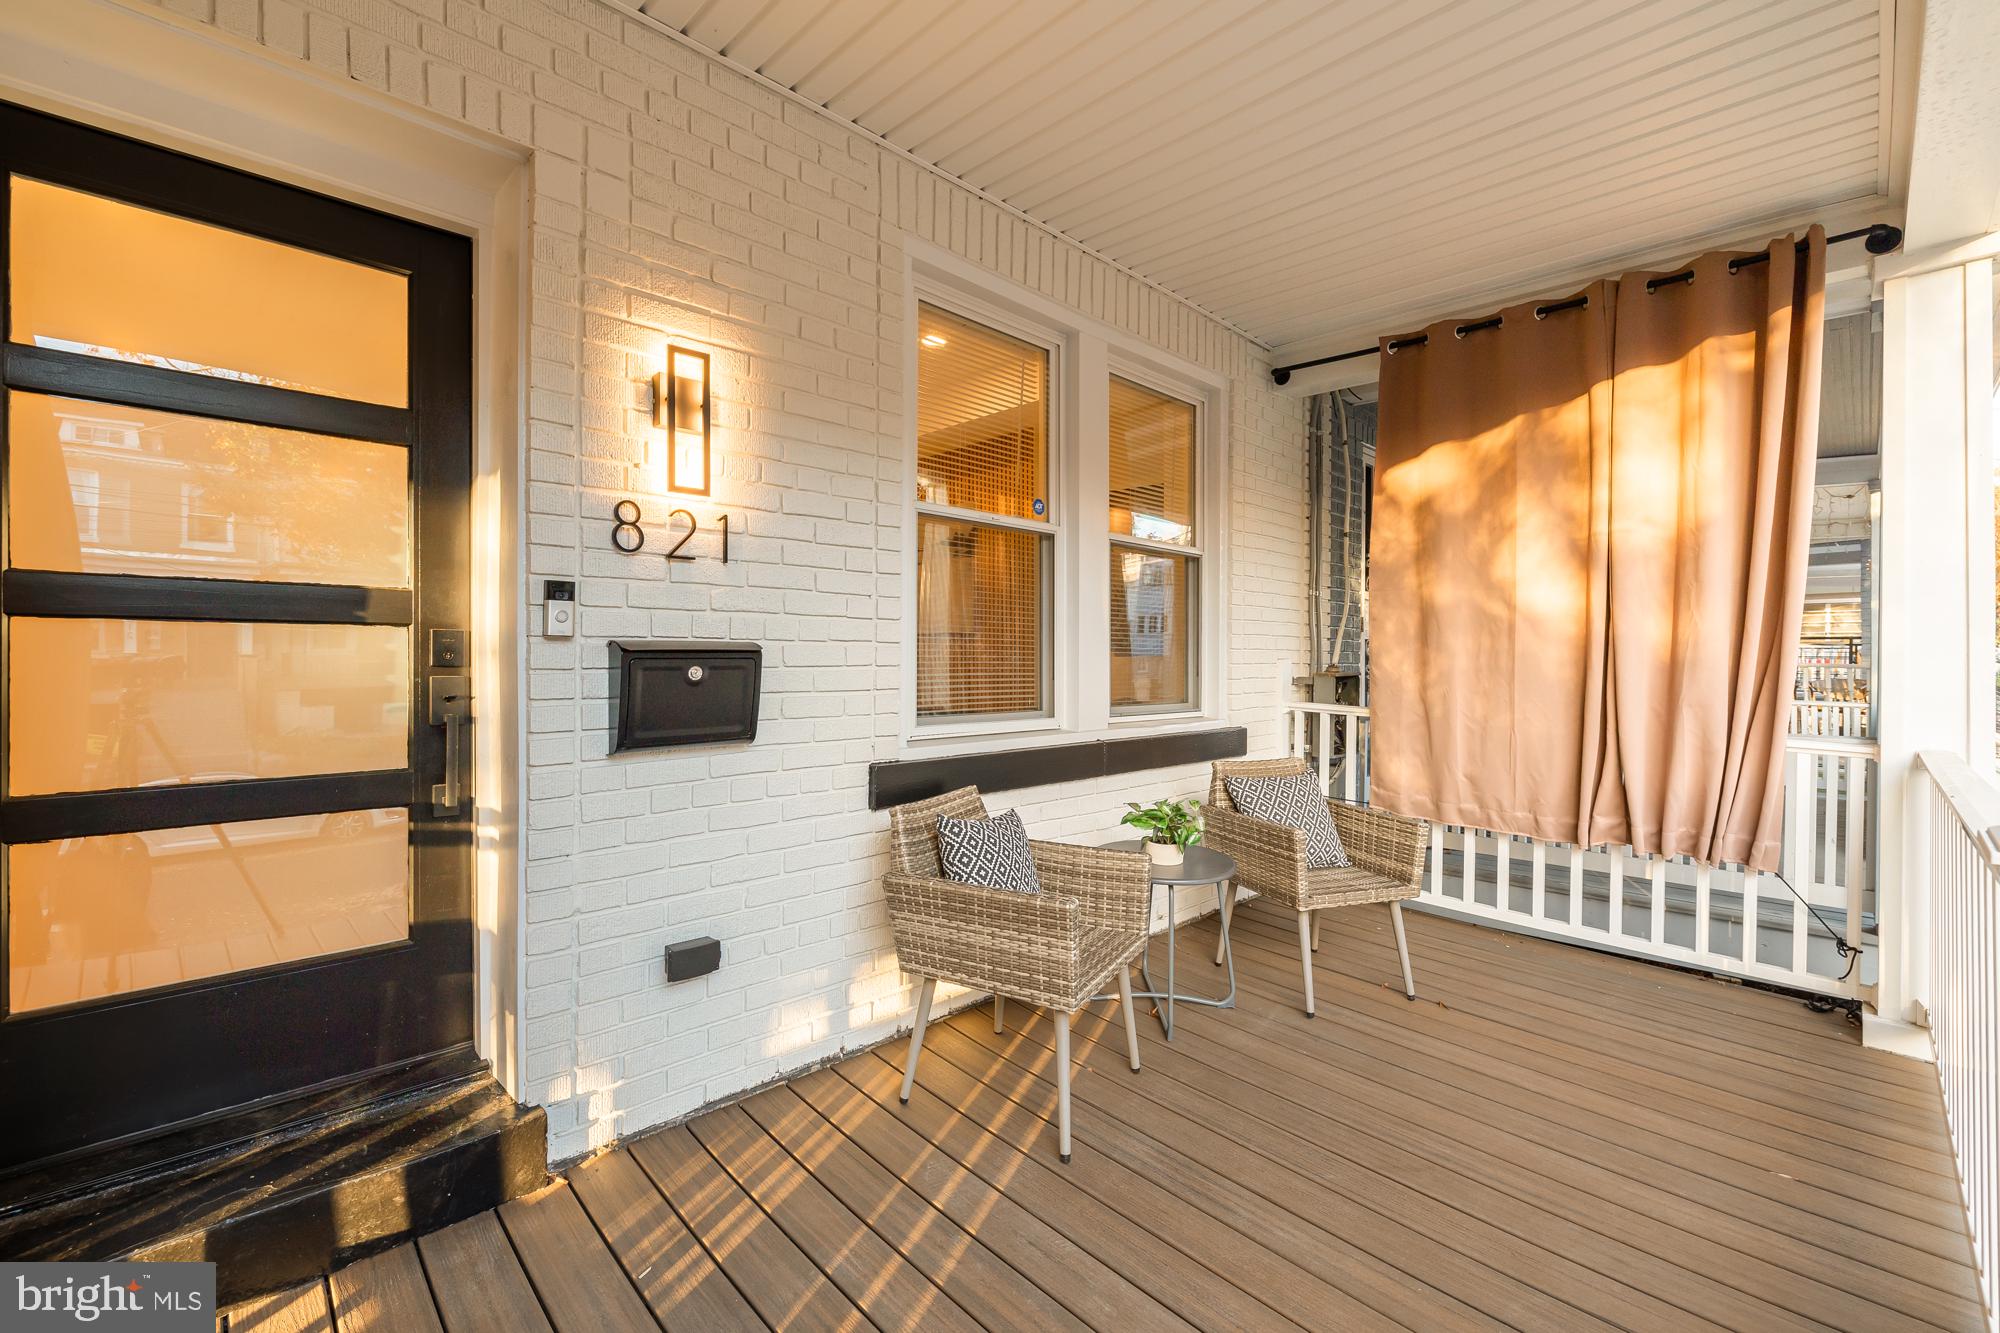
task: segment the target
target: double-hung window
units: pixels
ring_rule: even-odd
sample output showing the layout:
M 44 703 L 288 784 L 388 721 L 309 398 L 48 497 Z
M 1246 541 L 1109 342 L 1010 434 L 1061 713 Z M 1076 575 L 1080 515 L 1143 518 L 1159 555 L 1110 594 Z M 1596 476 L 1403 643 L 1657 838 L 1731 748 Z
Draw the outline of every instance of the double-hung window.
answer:
M 910 461 L 904 737 L 908 743 L 1003 748 L 1015 732 L 1046 744 L 1074 737 L 1108 738 L 1212 722 L 1223 716 L 1226 471 L 1219 438 L 1227 380 L 1022 289 L 1013 289 L 943 257 L 914 260 L 907 336 L 912 385 Z
M 1197 616 L 1199 604 L 1199 416 L 1196 404 L 1114 374 L 1109 381 L 1108 444 L 1110 573 L 1109 599 L 1110 703 L 1115 715 L 1187 710 L 1198 702 Z
M 1052 349 L 926 303 L 919 305 L 917 375 L 916 713 L 920 722 L 1040 719 L 1053 714 L 1051 619 L 1055 526 L 1050 492 Z

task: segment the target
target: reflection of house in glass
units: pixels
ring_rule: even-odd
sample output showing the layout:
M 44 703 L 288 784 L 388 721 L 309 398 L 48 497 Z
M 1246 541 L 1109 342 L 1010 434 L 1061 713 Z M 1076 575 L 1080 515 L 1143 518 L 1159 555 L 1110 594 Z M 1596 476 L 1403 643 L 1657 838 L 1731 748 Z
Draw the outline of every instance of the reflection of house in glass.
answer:
M 1114 552 L 1119 574 L 1113 581 L 1113 653 L 1118 656 L 1158 658 L 1165 655 L 1168 608 L 1165 565 L 1158 561 L 1149 561 L 1139 552 L 1120 550 Z
M 12 563 L 21 568 L 73 573 L 408 587 L 407 461 L 402 449 L 230 422 L 15 392 L 9 399 Z M 14 622 L 9 661 L 15 687 L 41 703 L 10 718 L 12 792 L 26 794 L 402 767 L 407 761 L 406 627 L 20 617 Z

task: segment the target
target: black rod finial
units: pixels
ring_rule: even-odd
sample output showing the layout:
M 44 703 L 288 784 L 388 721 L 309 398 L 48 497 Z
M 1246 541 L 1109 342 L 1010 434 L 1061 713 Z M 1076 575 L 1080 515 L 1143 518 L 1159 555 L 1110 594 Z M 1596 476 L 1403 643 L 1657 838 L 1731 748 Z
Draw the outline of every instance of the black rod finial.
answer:
M 1273 368 L 1271 373 L 1274 384 L 1280 386 L 1287 384 L 1291 377 L 1291 369 L 1284 367 Z
M 1903 233 L 1901 228 L 1885 223 L 1877 223 L 1870 227 L 1864 244 L 1867 251 L 1875 255 L 1886 255 L 1894 252 L 1902 245 Z

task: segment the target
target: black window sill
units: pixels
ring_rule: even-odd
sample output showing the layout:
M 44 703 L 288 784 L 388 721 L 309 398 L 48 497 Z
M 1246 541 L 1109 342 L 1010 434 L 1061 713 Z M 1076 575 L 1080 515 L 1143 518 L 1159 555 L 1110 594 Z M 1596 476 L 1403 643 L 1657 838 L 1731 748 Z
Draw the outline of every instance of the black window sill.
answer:
M 986 793 L 1091 779 L 1243 756 L 1247 751 L 1247 733 L 1241 726 L 1047 746 L 1027 746 L 1005 751 L 872 763 L 869 770 L 869 809 L 881 810 L 934 796 L 968 785 Z

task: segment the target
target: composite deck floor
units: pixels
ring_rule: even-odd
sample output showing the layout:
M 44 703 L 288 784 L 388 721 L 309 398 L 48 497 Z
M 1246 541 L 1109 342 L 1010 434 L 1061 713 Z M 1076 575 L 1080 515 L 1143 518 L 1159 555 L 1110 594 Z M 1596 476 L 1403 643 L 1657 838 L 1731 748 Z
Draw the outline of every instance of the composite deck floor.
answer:
M 1295 925 L 1276 911 L 1249 903 L 1233 925 L 1241 1003 L 1233 1012 L 1181 1006 L 1171 1044 L 1149 1014 L 1141 1021 L 1143 1073 L 1127 1069 L 1116 1006 L 1095 1006 L 1078 1021 L 1073 1164 L 1056 1161 L 1050 1022 L 1015 1005 L 998 1035 L 983 1004 L 931 1028 L 911 1105 L 897 1106 L 902 1041 L 597 1156 L 540 1193 L 227 1315 L 232 1333 L 290 1330 L 706 1330 L 748 1328 L 1442 1329 L 1579 1327 L 1887 1330 L 1984 1327 L 1935 1077 L 1929 1067 L 1864 1050 L 1844 1016 L 1812 1014 L 1795 1000 L 1417 913 L 1407 914 L 1420 1001 L 1402 998 L 1386 912 L 1374 907 L 1329 914 L 1316 960 L 1319 1018 L 1301 1013 Z M 1182 988 L 1219 987 L 1213 919 L 1181 932 Z

